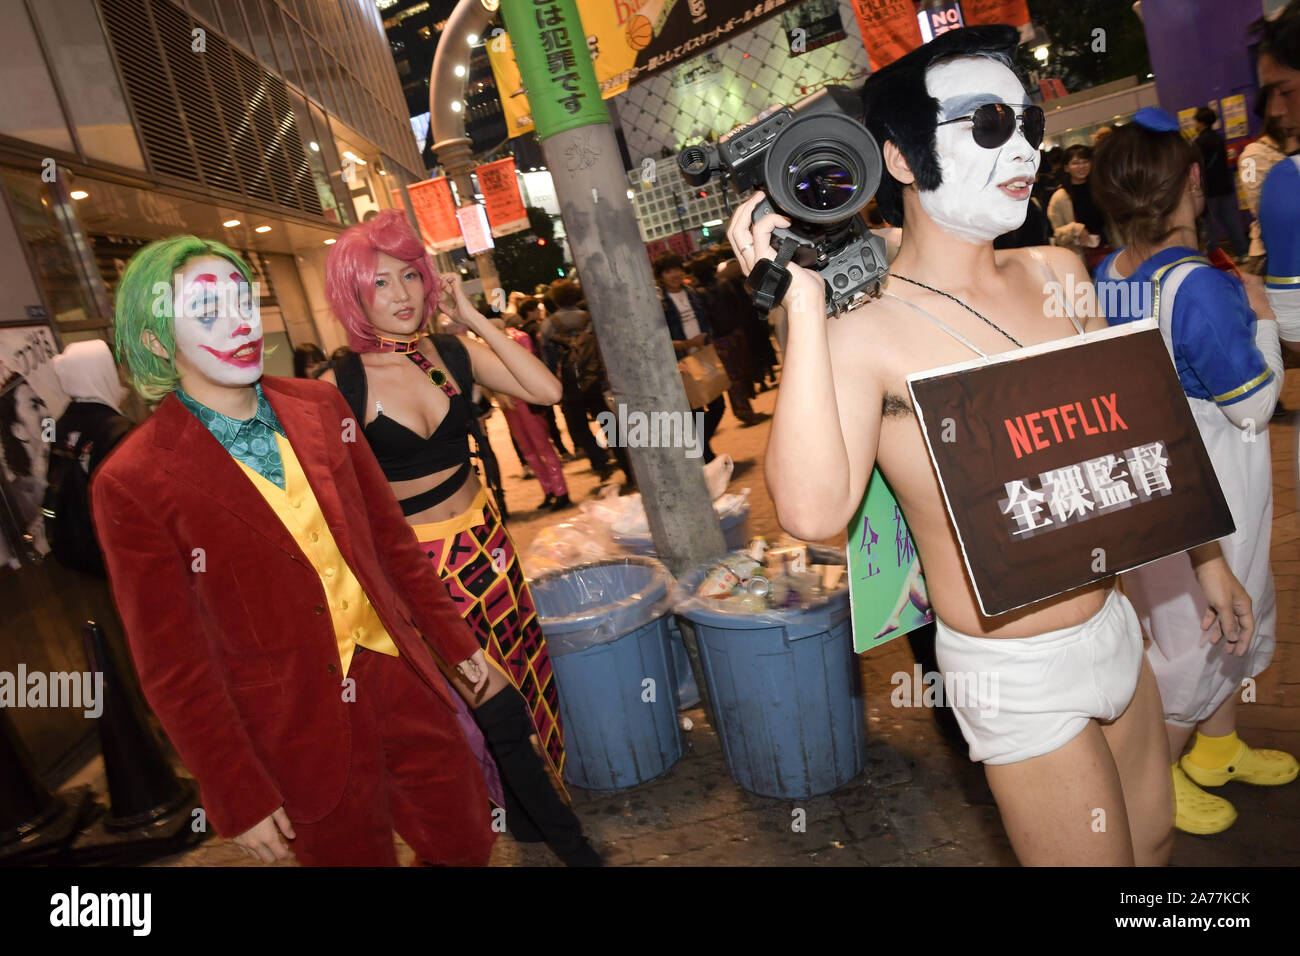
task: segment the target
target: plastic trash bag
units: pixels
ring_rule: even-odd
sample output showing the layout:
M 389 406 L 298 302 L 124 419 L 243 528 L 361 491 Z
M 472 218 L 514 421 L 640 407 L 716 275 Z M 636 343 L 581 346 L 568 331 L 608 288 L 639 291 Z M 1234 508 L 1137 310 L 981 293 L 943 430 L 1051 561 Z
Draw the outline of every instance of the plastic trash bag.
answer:
M 572 653 L 616 640 L 669 612 L 673 602 L 674 579 L 668 569 L 656 560 L 640 556 L 624 555 L 567 568 L 549 570 L 530 582 L 530 589 L 550 654 L 554 656 Z

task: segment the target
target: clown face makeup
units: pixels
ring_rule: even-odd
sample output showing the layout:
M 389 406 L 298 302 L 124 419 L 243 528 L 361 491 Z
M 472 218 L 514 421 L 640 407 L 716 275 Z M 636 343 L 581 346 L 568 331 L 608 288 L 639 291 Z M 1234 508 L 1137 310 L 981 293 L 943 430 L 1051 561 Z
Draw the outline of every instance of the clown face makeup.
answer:
M 961 57 L 934 66 L 926 73 L 926 90 L 941 103 L 936 134 L 936 149 L 943 181 L 936 190 L 919 190 L 920 204 L 939 227 L 972 243 L 986 243 L 1022 225 L 1039 161 L 1039 151 L 1027 141 L 1019 124 L 1006 143 L 991 149 L 976 144 L 971 121 L 946 122 L 972 113 L 986 103 L 1003 103 L 1014 107 L 1019 118 L 1027 96 L 1012 70 L 988 57 Z
M 186 262 L 176 284 L 175 301 L 175 337 L 177 348 L 176 365 L 183 374 L 191 371 L 216 384 L 237 387 L 252 385 L 262 376 L 263 333 L 255 288 L 250 286 L 230 262 L 218 256 L 202 256 Z

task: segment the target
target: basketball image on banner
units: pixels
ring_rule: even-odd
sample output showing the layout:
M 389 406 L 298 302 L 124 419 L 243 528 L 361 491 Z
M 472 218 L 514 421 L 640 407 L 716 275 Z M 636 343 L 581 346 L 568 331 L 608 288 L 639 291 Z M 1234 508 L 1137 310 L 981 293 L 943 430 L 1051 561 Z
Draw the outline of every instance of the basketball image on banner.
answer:
M 908 376 L 908 385 L 982 613 L 1001 614 L 1222 537 L 1235 531 L 1231 514 L 1155 321 L 1147 320 Z
M 882 474 L 877 468 L 869 481 L 863 500 L 848 527 L 846 544 L 854 650 L 859 653 L 872 649 L 934 620 L 918 555 L 902 511 Z

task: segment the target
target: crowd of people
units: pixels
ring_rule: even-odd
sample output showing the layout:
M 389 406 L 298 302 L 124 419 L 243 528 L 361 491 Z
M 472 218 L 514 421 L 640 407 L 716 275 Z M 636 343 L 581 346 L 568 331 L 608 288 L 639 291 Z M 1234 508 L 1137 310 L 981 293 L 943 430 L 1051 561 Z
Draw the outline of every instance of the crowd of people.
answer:
M 1291 754 L 1249 746 L 1236 735 L 1237 690 L 1273 661 L 1277 614 L 1269 557 L 1273 496 L 1268 431 L 1245 443 L 1240 432 L 1270 418 L 1283 380 L 1282 344 L 1300 349 L 1295 138 L 1300 118 L 1277 89 L 1300 78 L 1300 0 L 1260 46 L 1267 129 L 1252 152 L 1262 229 L 1234 235 L 1208 116 L 1193 146 L 1166 112 L 1151 108 L 1040 172 L 1042 128 L 1011 65 L 1017 32 L 1006 26 L 953 30 L 870 76 L 863 90 L 865 122 L 882 145 L 886 170 L 871 213 L 890 235 L 891 277 L 881 298 L 828 323 L 821 277 L 792 263 L 776 353 L 770 319 L 754 308 L 743 279 L 772 248 L 778 214 L 752 222 L 760 192 L 736 208 L 723 246 L 690 257 L 662 252 L 652 263 L 666 330 L 678 360 L 713 349 L 729 383 L 702 401 L 705 458 L 727 406 L 743 428 L 767 419 L 751 403 L 782 376 L 767 454 L 770 492 L 785 530 L 812 541 L 842 533 L 877 466 L 894 487 L 924 565 L 943 671 L 996 671 L 1001 700 L 965 699 L 953 709 L 974 761 L 982 762 L 1016 854 L 1025 863 L 1162 864 L 1175 828 L 1204 835 L 1228 828 L 1237 815 L 1230 802 L 1205 790 L 1230 782 L 1285 785 L 1300 769 Z M 497 831 L 493 804 L 516 839 L 546 842 L 569 865 L 600 864 L 560 782 L 565 752 L 555 679 L 531 594 L 519 566 L 481 417 L 499 406 L 524 469 L 538 481 L 547 511 L 574 506 L 563 465 L 580 454 L 603 483 L 621 470 L 623 491 L 637 484 L 627 448 L 592 431 L 612 401 L 597 330 L 576 276 L 512 295 L 499 317 L 469 299 L 456 272 L 439 275 L 407 218 L 393 210 L 344 231 L 327 258 L 327 296 L 349 344 L 330 356 L 310 342 L 294 350 L 295 379 L 262 377 L 262 331 L 247 263 L 223 244 L 185 235 L 154 242 L 133 257 L 116 292 L 116 358 L 154 413 L 127 436 L 117 373 L 102 342 L 71 345 L 55 368 L 74 402 L 58 425 L 59 440 L 94 477 L 90 490 L 98 541 L 144 693 L 201 790 L 211 824 L 257 860 L 392 864 L 394 828 L 426 862 L 485 864 Z M 906 384 L 910 373 L 1155 316 L 1237 527 L 1232 536 L 995 617 L 977 606 Z M 1160 286 L 1160 311 L 1044 318 L 1044 281 Z M 1201 227 L 1212 215 L 1237 256 L 1269 277 L 1211 267 Z M 985 104 L 1011 105 L 1015 122 L 972 136 Z M 178 291 L 164 309 L 152 300 L 158 283 Z M 1096 830 L 1098 807 L 1113 823 Z

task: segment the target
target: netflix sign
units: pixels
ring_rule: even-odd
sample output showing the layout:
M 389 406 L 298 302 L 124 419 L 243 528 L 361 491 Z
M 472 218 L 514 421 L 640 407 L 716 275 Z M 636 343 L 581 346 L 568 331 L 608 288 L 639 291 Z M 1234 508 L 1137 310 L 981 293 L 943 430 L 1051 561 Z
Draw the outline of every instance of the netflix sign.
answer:
M 908 377 L 909 389 L 981 609 L 985 615 L 997 615 L 1233 533 L 1233 521 L 1171 360 L 1154 322 L 1130 324 Z

